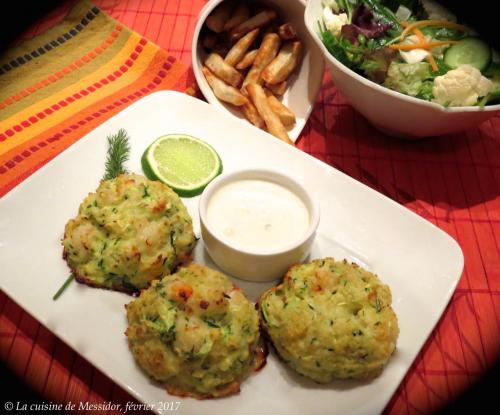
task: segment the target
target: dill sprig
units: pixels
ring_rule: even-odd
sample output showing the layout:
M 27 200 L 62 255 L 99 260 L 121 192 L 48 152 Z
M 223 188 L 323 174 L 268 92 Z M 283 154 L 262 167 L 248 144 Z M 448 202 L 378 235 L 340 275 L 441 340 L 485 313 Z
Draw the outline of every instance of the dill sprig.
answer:
M 121 174 L 128 173 L 123 164 L 129 159 L 130 149 L 128 133 L 124 129 L 120 129 L 116 134 L 107 137 L 108 145 L 107 159 L 105 165 L 105 174 L 102 180 L 107 180 L 115 178 Z

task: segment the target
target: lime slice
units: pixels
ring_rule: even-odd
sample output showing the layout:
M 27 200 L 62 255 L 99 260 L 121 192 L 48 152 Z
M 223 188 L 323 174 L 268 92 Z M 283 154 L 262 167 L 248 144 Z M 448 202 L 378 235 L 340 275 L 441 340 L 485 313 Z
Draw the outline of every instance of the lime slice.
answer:
M 194 137 L 182 134 L 172 134 L 163 136 L 154 141 L 145 151 L 141 159 L 142 167 L 147 177 L 153 180 L 160 180 L 169 186 L 181 196 L 190 197 L 200 194 L 210 181 L 222 172 L 222 162 L 216 151 L 207 143 Z

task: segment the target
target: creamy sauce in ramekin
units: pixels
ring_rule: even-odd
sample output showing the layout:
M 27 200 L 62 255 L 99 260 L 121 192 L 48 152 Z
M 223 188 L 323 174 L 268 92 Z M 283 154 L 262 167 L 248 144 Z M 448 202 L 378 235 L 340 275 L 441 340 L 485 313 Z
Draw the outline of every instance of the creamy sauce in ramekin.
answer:
M 310 214 L 303 200 L 291 190 L 274 182 L 263 180 L 248 179 L 228 183 L 215 191 L 208 203 L 207 210 L 207 220 L 212 230 L 229 243 L 238 248 L 261 253 L 279 250 L 297 241 L 304 236 L 310 224 Z

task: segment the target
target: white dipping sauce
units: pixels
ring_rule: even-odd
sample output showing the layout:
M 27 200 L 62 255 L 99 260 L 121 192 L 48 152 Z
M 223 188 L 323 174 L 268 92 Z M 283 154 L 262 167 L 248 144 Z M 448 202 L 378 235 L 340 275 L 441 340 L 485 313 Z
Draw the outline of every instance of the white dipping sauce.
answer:
M 287 188 L 271 181 L 248 179 L 228 183 L 215 191 L 208 202 L 207 211 L 207 218 L 209 225 L 213 231 L 234 246 L 255 252 L 262 253 L 273 251 L 283 248 L 300 239 L 305 233 L 310 223 L 310 214 L 305 204 L 300 197 Z

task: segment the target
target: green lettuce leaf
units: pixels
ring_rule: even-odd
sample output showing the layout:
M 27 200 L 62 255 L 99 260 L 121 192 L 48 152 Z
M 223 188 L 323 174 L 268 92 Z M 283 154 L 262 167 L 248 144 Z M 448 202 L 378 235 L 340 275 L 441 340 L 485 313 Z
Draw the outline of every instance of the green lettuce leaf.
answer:
M 384 82 L 385 86 L 396 91 L 412 96 L 418 96 L 422 91 L 427 97 L 429 93 L 429 84 L 428 80 L 432 79 L 432 72 L 430 64 L 426 62 L 419 62 L 413 64 L 392 62 L 389 67 L 386 78 Z M 432 87 L 431 85 L 430 90 L 432 95 Z

